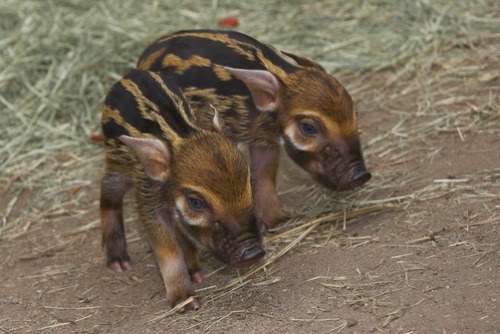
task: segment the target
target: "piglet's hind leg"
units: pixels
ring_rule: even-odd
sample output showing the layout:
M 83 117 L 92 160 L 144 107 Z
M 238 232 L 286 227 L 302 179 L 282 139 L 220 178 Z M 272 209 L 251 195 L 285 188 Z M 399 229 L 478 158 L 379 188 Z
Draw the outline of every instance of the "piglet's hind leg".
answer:
M 107 259 L 106 261 L 109 268 L 116 272 L 126 271 L 131 269 L 131 262 L 127 250 L 125 234 L 123 222 L 123 198 L 125 194 L 131 187 L 131 182 L 116 173 L 106 173 L 102 181 L 101 186 L 100 211 L 101 215 L 102 245 L 105 250 Z

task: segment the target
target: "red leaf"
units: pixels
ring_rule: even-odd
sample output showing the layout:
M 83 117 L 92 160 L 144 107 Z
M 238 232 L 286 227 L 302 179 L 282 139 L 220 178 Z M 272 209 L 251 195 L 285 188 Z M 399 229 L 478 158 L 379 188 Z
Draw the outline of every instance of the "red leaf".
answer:
M 96 142 L 100 142 L 104 141 L 104 136 L 102 134 L 98 133 L 96 134 L 92 134 L 90 137 L 91 141 Z
M 219 20 L 218 21 L 218 25 L 222 27 L 237 27 L 239 24 L 239 22 L 237 18 L 235 17 L 227 17 Z

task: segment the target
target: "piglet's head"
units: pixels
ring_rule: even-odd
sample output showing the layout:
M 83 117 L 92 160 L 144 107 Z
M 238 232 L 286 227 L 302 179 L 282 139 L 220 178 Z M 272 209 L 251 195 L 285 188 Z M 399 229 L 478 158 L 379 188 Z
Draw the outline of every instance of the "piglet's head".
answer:
M 256 107 L 262 112 L 276 112 L 282 131 L 282 136 L 284 147 L 291 159 L 308 172 L 318 182 L 330 189 L 348 190 L 362 185 L 368 181 L 371 177 L 365 166 L 358 133 L 356 114 L 351 97 L 341 84 L 317 64 L 304 58 L 294 56 L 301 66 L 294 72 L 284 75 L 278 79 L 268 71 L 256 70 L 246 70 L 226 68 L 231 74 L 245 83 L 250 91 Z
M 256 218 L 248 165 L 241 152 L 219 131 L 210 131 L 200 130 L 189 137 L 177 140 L 175 144 L 167 145 L 163 140 L 157 139 L 123 137 L 119 138 L 136 152 L 150 178 L 164 183 L 166 195 L 162 197 L 169 201 L 165 205 L 169 206 L 172 217 L 176 222 L 175 228 L 186 237 L 202 247 L 211 251 L 221 260 L 231 265 L 239 267 L 248 266 L 260 260 L 265 255 L 258 222 Z

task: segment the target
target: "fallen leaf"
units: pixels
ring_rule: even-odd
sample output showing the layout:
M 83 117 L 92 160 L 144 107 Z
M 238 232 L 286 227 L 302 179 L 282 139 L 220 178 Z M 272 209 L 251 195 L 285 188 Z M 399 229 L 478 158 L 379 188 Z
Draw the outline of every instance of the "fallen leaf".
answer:
M 219 20 L 218 21 L 218 25 L 222 27 L 237 27 L 239 24 L 239 22 L 237 18 L 235 17 L 227 17 Z
M 91 141 L 96 142 L 100 142 L 104 141 L 104 137 L 103 135 L 98 133 L 99 134 L 92 134 L 90 137 Z

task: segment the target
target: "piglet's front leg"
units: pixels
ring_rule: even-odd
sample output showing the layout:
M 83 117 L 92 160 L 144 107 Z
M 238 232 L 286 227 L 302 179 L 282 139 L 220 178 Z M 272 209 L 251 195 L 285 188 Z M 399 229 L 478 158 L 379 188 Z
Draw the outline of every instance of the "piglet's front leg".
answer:
M 190 280 L 195 283 L 201 283 L 203 279 L 201 272 L 201 266 L 199 261 L 198 250 L 195 244 L 187 237 L 179 233 L 177 240 L 178 239 L 183 251 L 185 263 L 190 277 Z
M 273 228 L 281 222 L 285 220 L 286 216 L 279 202 L 276 187 L 276 177 L 279 161 L 279 145 L 272 145 L 263 147 L 261 146 L 250 145 L 249 149 L 251 164 L 251 172 L 254 184 L 254 188 L 256 204 L 257 215 L 263 223 L 267 229 Z
M 174 235 L 165 229 L 163 224 L 153 227 L 148 225 L 148 231 L 150 235 L 154 251 L 156 256 L 167 293 L 167 299 L 172 307 L 195 295 L 188 270 L 185 261 L 182 248 L 178 243 Z M 199 300 L 195 299 L 178 311 L 183 312 L 187 310 L 196 310 L 200 308 Z

